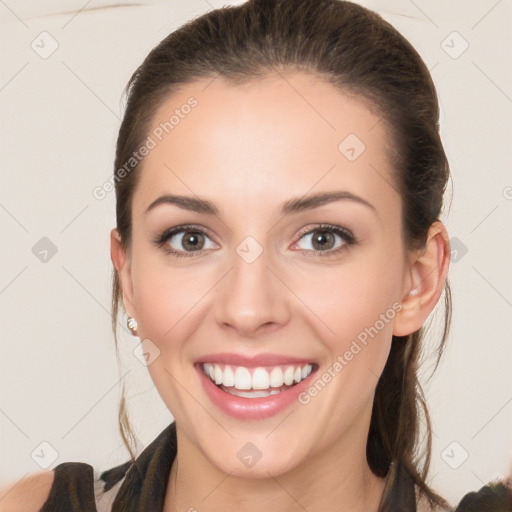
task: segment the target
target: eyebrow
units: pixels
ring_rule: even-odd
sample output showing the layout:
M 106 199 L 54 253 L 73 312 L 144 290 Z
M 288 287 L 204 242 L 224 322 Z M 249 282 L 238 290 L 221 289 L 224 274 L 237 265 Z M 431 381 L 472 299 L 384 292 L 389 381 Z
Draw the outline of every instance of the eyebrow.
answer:
M 347 191 L 334 191 L 330 192 L 319 193 L 303 197 L 294 198 L 285 202 L 282 207 L 281 214 L 286 215 L 300 212 L 316 208 L 336 201 L 347 200 L 355 202 L 366 206 L 376 212 L 376 208 L 370 203 L 364 199 Z M 162 204 L 171 204 L 179 207 L 183 209 L 206 215 L 219 216 L 219 209 L 210 201 L 196 197 L 179 195 L 165 194 L 152 202 L 145 211 L 146 215 L 151 210 Z

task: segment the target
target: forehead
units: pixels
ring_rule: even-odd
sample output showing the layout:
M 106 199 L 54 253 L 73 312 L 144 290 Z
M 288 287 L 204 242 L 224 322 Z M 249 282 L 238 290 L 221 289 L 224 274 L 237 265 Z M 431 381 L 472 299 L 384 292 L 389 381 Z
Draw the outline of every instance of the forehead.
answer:
M 341 187 L 355 193 L 396 200 L 389 158 L 389 132 L 376 109 L 370 110 L 362 98 L 345 93 L 317 76 L 297 72 L 284 75 L 278 74 L 236 85 L 221 78 L 211 78 L 187 84 L 165 101 L 154 116 L 148 135 L 152 141 L 152 148 L 142 161 L 142 173 L 134 200 L 134 207 L 147 205 L 161 192 L 194 194 L 205 197 L 217 194 L 224 198 L 237 196 L 244 205 L 252 202 L 263 205 L 312 192 Z

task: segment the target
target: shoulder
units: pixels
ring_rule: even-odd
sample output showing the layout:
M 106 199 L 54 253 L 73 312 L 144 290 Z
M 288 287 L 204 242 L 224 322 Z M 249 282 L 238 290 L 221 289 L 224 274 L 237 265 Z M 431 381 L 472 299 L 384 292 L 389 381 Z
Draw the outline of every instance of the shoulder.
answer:
M 3 485 L 0 489 L 0 512 L 47 512 L 57 510 L 65 510 L 69 512 L 91 510 L 102 512 L 110 511 L 114 499 L 124 480 L 127 470 L 131 464 L 130 462 L 115 467 L 101 473 L 88 464 L 81 462 L 64 462 L 49 470 L 34 473 Z
M 512 482 L 509 480 L 505 481 L 496 480 L 480 488 L 479 492 L 470 492 L 463 497 L 455 509 L 455 512 L 471 512 L 475 510 L 490 512 L 509 512 L 512 508 Z
M 482 512 L 508 512 L 512 511 L 512 483 L 509 480 L 505 481 L 497 481 L 491 482 L 479 489 L 481 490 L 474 492 L 470 492 L 464 495 L 456 507 L 447 506 L 448 508 L 440 506 L 432 506 L 425 495 L 417 493 L 417 512 L 473 512 L 477 511 Z
M 7 483 L 0 487 L 0 512 L 38 512 L 47 500 L 53 484 L 55 474 L 53 470 L 46 470 L 40 472 L 34 473 L 18 480 Z

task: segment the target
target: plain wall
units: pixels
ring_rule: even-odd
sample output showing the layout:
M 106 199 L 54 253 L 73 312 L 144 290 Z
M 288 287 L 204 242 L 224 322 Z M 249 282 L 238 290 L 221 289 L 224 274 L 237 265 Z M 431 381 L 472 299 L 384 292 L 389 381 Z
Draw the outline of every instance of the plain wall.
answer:
M 193 17 L 229 2 L 196 0 L 156 2 L 114 7 L 115 2 L 45 1 L 0 2 L 0 41 L 1 55 L 0 100 L 1 182 L 0 193 L 1 257 L 0 302 L 2 355 L 0 363 L 0 482 L 12 480 L 42 469 L 36 462 L 57 453 L 49 468 L 65 461 L 83 461 L 103 470 L 128 460 L 117 429 L 117 412 L 121 381 L 125 381 L 134 428 L 144 447 L 173 419 L 156 392 L 145 367 L 131 354 L 138 342 L 125 331 L 120 336 L 121 366 L 118 370 L 111 327 L 109 231 L 115 225 L 114 192 L 98 201 L 91 192 L 112 175 L 115 143 L 123 109 L 123 89 L 130 76 L 152 48 L 171 31 Z M 387 0 L 363 3 L 379 12 L 408 38 L 425 60 L 437 85 L 442 112 L 442 135 L 452 170 L 451 207 L 445 218 L 454 250 L 450 273 L 454 302 L 453 324 L 444 359 L 425 389 L 433 421 L 433 444 L 430 483 L 451 501 L 508 471 L 512 454 L 512 345 L 511 341 L 512 283 L 512 186 L 510 140 L 512 121 L 512 69 L 507 63 L 511 42 L 512 5 L 510 1 Z M 59 47 L 49 56 L 54 41 Z

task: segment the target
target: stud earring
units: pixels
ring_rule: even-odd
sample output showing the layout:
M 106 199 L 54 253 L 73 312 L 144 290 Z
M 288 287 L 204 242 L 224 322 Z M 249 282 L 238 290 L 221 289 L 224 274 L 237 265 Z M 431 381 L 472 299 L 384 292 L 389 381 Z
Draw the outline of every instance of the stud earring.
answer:
M 130 317 L 128 317 L 127 322 L 127 326 L 134 335 L 136 334 L 135 332 L 137 328 L 137 322 L 134 318 Z
M 414 296 L 418 294 L 419 293 L 417 289 L 418 288 L 415 288 L 411 290 L 408 295 L 410 296 Z

